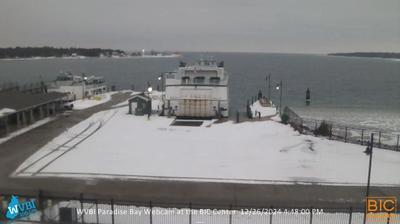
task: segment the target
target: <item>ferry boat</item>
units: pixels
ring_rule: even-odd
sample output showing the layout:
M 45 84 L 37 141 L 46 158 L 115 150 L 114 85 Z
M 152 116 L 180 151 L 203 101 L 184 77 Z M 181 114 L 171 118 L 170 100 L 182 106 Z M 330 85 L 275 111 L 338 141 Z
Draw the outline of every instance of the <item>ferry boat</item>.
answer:
M 224 62 L 217 63 L 214 59 L 202 59 L 193 65 L 187 65 L 183 62 L 181 62 L 176 72 L 168 73 L 165 78 L 165 87 L 164 114 L 172 115 L 181 118 L 217 118 L 228 117 L 229 113 L 229 97 L 228 93 L 229 81 L 229 75 L 224 69 Z
M 103 77 L 95 76 L 88 76 L 84 74 L 80 75 L 74 75 L 70 72 L 62 72 L 57 76 L 56 80 L 50 83 L 48 87 L 48 92 L 59 92 L 68 94 L 68 99 L 71 100 L 86 98 L 107 92 L 107 87 L 105 81 Z

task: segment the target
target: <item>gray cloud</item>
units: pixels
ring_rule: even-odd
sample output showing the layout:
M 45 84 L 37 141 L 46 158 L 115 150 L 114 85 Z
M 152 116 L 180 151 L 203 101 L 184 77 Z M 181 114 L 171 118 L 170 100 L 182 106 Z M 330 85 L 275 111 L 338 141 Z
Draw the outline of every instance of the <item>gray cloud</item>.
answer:
M 372 0 L 256 0 L 195 0 L 67 0 L 1 0 L 0 5 L 0 47 L 21 45 L 26 46 L 34 46 L 51 45 L 55 46 L 106 47 L 133 50 L 145 48 L 149 49 L 193 51 L 248 51 L 271 52 L 320 53 L 343 51 L 400 51 L 400 0 Z

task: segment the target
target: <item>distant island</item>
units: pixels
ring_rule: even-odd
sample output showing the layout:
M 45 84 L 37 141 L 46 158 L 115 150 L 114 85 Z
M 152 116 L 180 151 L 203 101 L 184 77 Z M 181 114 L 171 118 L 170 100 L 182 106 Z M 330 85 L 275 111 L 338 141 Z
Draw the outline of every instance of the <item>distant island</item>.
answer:
M 356 57 L 365 57 L 376 58 L 395 59 L 400 59 L 400 53 L 384 52 L 354 52 L 350 53 L 332 53 L 327 55 L 339 56 Z
M 177 53 L 165 52 L 161 52 L 153 50 L 146 52 L 144 50 L 131 52 L 128 53 L 122 50 L 116 49 L 89 48 L 58 48 L 45 46 L 43 47 L 18 47 L 0 48 L 0 59 L 24 59 L 47 58 L 75 58 L 98 57 L 111 57 L 115 58 L 134 57 L 173 57 L 180 55 Z

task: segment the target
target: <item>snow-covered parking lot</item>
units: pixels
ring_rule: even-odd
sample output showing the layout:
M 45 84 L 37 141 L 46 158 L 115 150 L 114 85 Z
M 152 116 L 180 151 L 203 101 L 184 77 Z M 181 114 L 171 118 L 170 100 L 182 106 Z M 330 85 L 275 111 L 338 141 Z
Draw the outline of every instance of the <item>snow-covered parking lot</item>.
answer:
M 50 176 L 59 176 L 79 178 L 157 179 L 259 183 L 308 183 L 350 185 L 363 185 L 367 182 L 368 158 L 363 152 L 366 147 L 309 136 L 301 135 L 289 126 L 272 121 L 248 122 L 236 124 L 229 122 L 211 125 L 209 121 L 200 127 L 171 126 L 172 118 L 153 116 L 148 120 L 146 116 L 127 115 L 127 108 L 122 107 L 98 113 L 68 130 L 50 142 L 25 161 L 13 175 L 21 177 Z M 371 183 L 375 185 L 400 185 L 398 174 L 400 167 L 400 153 L 376 148 L 374 152 Z

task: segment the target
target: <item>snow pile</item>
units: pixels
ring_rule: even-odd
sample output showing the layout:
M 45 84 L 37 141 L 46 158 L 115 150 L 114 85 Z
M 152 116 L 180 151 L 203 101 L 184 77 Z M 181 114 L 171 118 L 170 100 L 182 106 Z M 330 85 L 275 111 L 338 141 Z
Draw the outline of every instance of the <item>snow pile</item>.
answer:
M 100 112 L 70 129 L 34 154 L 17 169 L 21 171 L 34 161 L 39 160 L 35 165 L 25 169 L 26 172 L 16 173 L 17 176 L 32 176 L 32 171 L 37 176 L 51 176 L 103 178 L 163 179 L 174 180 L 255 183 L 313 183 L 333 185 L 366 185 L 369 158 L 363 152 L 366 147 L 309 136 L 301 135 L 290 127 L 273 121 L 245 122 L 237 124 L 229 122 L 198 127 L 170 126 L 173 120 L 165 117 L 153 116 L 148 121 L 147 116 L 128 115 L 123 108 Z M 371 183 L 376 186 L 381 185 L 400 186 L 398 171 L 400 167 L 400 153 L 376 148 L 374 153 Z M 59 145 L 69 146 L 58 148 L 61 152 L 67 148 L 73 148 L 56 160 L 39 158 Z M 78 144 L 64 144 L 71 138 L 83 140 Z M 97 122 L 101 122 L 101 126 L 91 127 L 88 133 L 82 130 Z
M 261 104 L 259 100 L 258 100 L 251 105 L 250 106 L 253 116 L 253 117 L 257 117 L 260 115 L 258 114 L 260 111 L 262 117 L 272 116 L 277 114 L 276 107 L 272 106 L 271 107 L 267 107 L 262 105 Z
M 76 100 L 72 102 L 74 111 L 75 110 L 81 110 L 85 109 L 101 104 L 108 102 L 111 98 L 111 95 L 115 94 L 117 92 L 108 92 L 103 94 L 97 95 L 89 99 L 84 99 Z
M 12 113 L 16 112 L 16 110 L 8 108 L 3 108 L 1 109 L 0 110 L 0 117 L 2 117 L 10 113 Z

